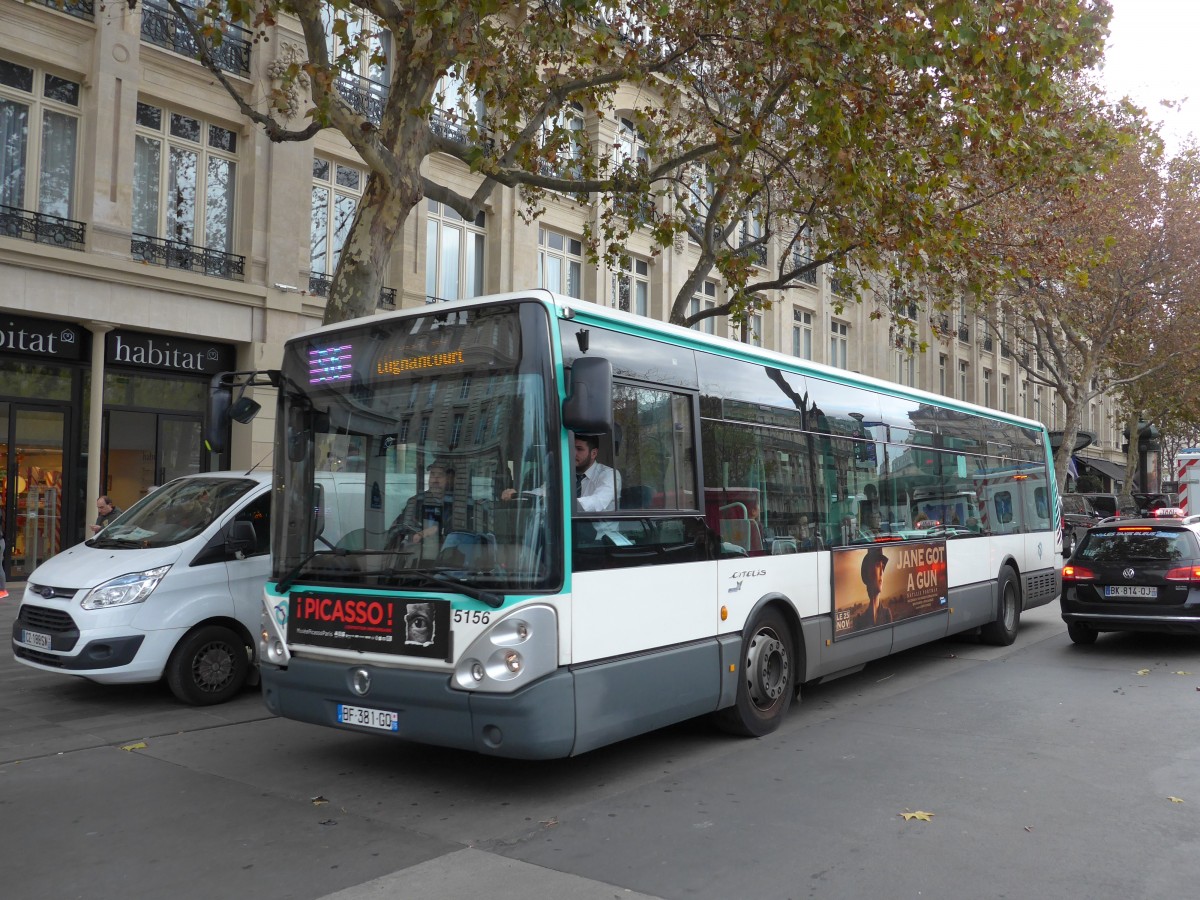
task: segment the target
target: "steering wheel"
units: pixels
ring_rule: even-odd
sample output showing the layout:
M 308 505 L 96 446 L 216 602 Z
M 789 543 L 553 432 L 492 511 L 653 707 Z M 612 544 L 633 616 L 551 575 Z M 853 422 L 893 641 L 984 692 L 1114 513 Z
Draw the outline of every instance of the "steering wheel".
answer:
M 415 527 L 397 520 L 388 530 L 386 534 L 385 549 L 392 550 L 397 549 L 408 542 L 412 535 L 420 533 L 421 529 Z

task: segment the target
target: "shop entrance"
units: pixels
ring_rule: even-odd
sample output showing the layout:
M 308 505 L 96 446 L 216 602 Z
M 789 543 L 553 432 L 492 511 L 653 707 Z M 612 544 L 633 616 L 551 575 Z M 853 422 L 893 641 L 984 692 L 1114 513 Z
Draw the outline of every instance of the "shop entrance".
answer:
M 38 565 L 64 548 L 64 452 L 67 430 L 67 415 L 64 410 L 21 403 L 0 402 L 0 508 L 3 512 L 4 534 L 11 563 L 11 577 L 22 580 Z
M 102 483 L 106 486 L 104 491 L 120 509 L 127 509 L 154 487 L 180 476 L 201 472 L 202 416 L 118 410 L 111 410 L 105 414 L 106 454 L 102 466 Z

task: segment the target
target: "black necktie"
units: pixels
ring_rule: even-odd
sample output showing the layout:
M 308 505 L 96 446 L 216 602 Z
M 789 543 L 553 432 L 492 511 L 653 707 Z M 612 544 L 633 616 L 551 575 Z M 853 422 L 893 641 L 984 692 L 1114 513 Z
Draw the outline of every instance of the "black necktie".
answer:
M 577 472 L 575 476 L 576 478 L 575 493 L 576 499 L 581 496 L 583 481 L 586 473 Z

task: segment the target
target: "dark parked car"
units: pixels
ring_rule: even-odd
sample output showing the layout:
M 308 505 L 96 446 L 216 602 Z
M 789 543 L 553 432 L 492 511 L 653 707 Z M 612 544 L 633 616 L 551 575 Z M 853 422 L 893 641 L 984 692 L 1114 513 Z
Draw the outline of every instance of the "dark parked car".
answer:
M 1178 494 L 1171 492 L 1132 492 L 1132 498 L 1138 507 L 1140 515 L 1146 516 L 1161 508 L 1176 508 L 1178 504 Z
M 1200 634 L 1200 516 L 1184 519 L 1160 518 L 1122 519 L 1091 528 L 1062 570 L 1061 610 L 1072 642 L 1091 645 L 1102 631 L 1149 631 Z
M 1086 498 L 1092 506 L 1103 517 L 1136 517 L 1142 514 L 1136 505 L 1121 505 L 1118 495 L 1111 493 L 1086 493 L 1078 495 Z
M 1070 556 L 1081 541 L 1088 529 L 1097 524 L 1108 515 L 1096 509 L 1086 494 L 1064 493 L 1062 497 L 1063 505 L 1063 556 Z

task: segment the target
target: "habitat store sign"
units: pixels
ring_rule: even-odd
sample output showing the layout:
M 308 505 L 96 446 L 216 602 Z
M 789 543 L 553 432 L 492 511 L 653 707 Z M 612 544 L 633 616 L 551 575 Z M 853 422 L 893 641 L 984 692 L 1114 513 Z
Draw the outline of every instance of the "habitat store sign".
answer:
M 11 353 L 46 359 L 65 360 L 82 360 L 90 343 L 90 335 L 77 325 L 50 320 L 11 315 L 0 315 L 0 353 L 6 354 Z
M 230 345 L 165 335 L 116 330 L 106 335 L 106 365 L 133 366 L 161 371 L 210 375 L 235 368 L 235 349 Z

